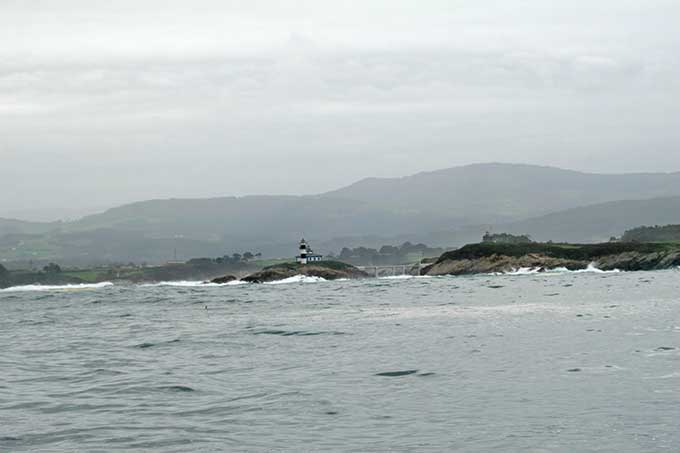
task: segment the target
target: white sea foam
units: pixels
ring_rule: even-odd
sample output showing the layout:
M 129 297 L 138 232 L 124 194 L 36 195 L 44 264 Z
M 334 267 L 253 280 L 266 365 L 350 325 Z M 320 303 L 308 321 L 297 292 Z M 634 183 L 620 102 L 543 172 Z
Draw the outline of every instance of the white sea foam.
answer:
M 588 273 L 609 274 L 619 273 L 622 272 L 618 269 L 616 269 L 608 271 L 601 270 L 596 267 L 594 263 L 592 263 L 588 265 L 587 269 L 585 269 L 573 271 L 575 273 Z
M 606 274 L 611 274 L 620 273 L 621 271 L 617 269 L 606 271 L 600 269 L 596 267 L 595 263 L 590 263 L 586 269 L 575 270 L 573 271 L 563 267 L 544 270 L 540 267 L 534 268 L 521 268 L 502 274 L 493 274 L 496 275 L 534 275 L 539 273 L 544 275 L 568 273 L 577 274 L 587 273 Z
M 439 317 L 464 318 L 492 318 L 505 315 L 516 316 L 549 313 L 557 313 L 564 314 L 573 313 L 573 308 L 566 305 L 562 305 L 553 303 L 528 303 L 524 304 L 508 304 L 484 306 L 467 305 L 455 306 L 446 306 L 398 307 L 389 307 L 389 316 L 397 318 L 435 318 Z
M 680 378 L 680 372 L 674 372 L 672 373 L 660 376 L 654 377 L 648 377 L 644 379 L 657 379 L 661 380 L 670 379 L 675 379 Z
M 549 270 L 548 272 L 553 273 L 569 273 L 573 271 L 571 271 L 565 267 L 560 267 Z
M 112 286 L 114 284 L 110 282 L 100 282 L 102 283 L 90 284 L 78 284 L 56 285 L 43 285 L 35 284 L 11 287 L 1 290 L 0 292 L 20 292 L 43 291 L 64 291 L 87 290 L 94 290 Z
M 146 287 L 212 287 L 233 286 L 246 284 L 248 283 L 239 280 L 235 280 L 230 282 L 224 283 L 216 283 L 201 281 L 167 281 L 149 284 L 143 284 L 139 286 Z
M 280 280 L 269 282 L 264 283 L 273 285 L 276 284 L 299 283 L 312 283 L 323 282 L 327 280 L 321 277 L 301 275 L 298 275 Z
M 536 274 L 541 272 L 541 268 L 530 268 L 526 267 L 528 268 L 520 268 L 507 273 L 504 275 L 531 275 Z

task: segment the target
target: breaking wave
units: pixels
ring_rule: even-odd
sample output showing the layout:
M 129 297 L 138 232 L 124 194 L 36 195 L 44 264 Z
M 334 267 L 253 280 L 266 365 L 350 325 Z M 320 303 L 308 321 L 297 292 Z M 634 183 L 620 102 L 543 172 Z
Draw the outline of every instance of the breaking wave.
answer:
M 216 283 L 201 281 L 167 281 L 155 283 L 143 284 L 139 286 L 143 287 L 212 287 L 233 286 L 246 284 L 248 283 L 239 280 L 235 280 L 230 282 L 224 283 Z
M 586 269 L 574 270 L 573 271 L 563 267 L 551 269 L 544 269 L 540 267 L 532 268 L 520 268 L 513 271 L 501 274 L 495 274 L 498 275 L 515 275 L 556 274 L 568 273 L 577 274 L 587 273 L 606 274 L 612 274 L 619 273 L 622 272 L 618 269 L 606 271 L 597 268 L 594 263 L 590 263 Z
M 110 282 L 100 282 L 102 283 L 90 284 L 78 284 L 56 285 L 42 285 L 38 284 L 15 286 L 0 290 L 0 292 L 19 292 L 42 291 L 62 291 L 85 290 L 94 290 L 112 286 L 114 284 Z
M 572 272 L 577 273 L 588 273 L 609 274 L 619 273 L 622 271 L 618 269 L 617 269 L 606 271 L 598 269 L 592 262 L 586 269 L 578 270 Z
M 537 274 L 542 272 L 542 268 L 538 267 L 540 268 L 523 268 L 515 269 L 515 270 L 500 274 L 493 274 L 496 275 L 532 275 Z
M 300 283 L 314 283 L 323 282 L 327 280 L 321 277 L 301 275 L 297 275 L 291 277 L 280 280 L 269 282 L 264 283 L 267 284 L 273 285 L 277 284 Z

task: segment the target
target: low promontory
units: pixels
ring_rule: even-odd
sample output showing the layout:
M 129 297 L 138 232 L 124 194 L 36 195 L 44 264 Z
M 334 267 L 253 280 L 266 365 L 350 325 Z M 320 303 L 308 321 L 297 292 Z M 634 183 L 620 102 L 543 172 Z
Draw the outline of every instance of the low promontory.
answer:
M 422 269 L 421 274 L 430 276 L 447 275 L 462 275 L 492 273 L 507 273 L 523 268 L 546 270 L 561 268 L 572 270 L 587 269 L 591 264 L 602 270 L 611 270 L 634 271 L 667 269 L 680 266 L 680 243 L 635 243 L 613 242 L 598 244 L 562 244 L 544 243 L 506 244 L 484 243 L 467 245 L 457 250 L 444 253 L 436 262 Z
M 289 263 L 279 264 L 267 267 L 242 279 L 242 281 L 254 283 L 263 283 L 282 280 L 299 275 L 322 278 L 326 280 L 351 279 L 366 278 L 370 276 L 354 266 L 340 262 L 334 261 L 320 261 L 309 264 Z

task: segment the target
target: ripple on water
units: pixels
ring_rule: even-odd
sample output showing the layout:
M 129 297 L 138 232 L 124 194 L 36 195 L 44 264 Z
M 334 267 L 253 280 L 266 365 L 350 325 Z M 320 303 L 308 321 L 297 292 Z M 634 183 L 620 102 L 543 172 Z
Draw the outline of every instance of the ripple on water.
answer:
M 117 395 L 142 395 L 147 396 L 156 393 L 189 393 L 196 392 L 196 389 L 185 385 L 173 385 L 147 386 L 134 385 L 130 386 L 127 386 L 123 388 L 116 388 L 112 386 L 110 393 Z
M 175 392 L 195 392 L 195 389 L 192 388 L 187 386 L 178 385 L 174 385 L 172 386 L 165 386 L 159 387 L 157 388 L 164 391 Z
M 0 452 L 27 451 L 271 451 L 452 451 L 464 447 L 469 452 L 525 451 L 538 445 L 546 449 L 579 451 L 596 448 L 630 453 L 680 445 L 680 431 L 675 429 L 680 397 L 680 306 L 677 295 L 679 273 L 653 273 L 656 282 L 636 288 L 640 274 L 621 274 L 609 289 L 602 279 L 572 274 L 548 278 L 498 277 L 456 277 L 311 285 L 249 286 L 182 294 L 170 287 L 119 286 L 102 293 L 56 293 L 41 301 L 39 292 L 0 294 Z M 216 310 L 207 313 L 197 310 L 196 300 Z M 553 424 L 568 413 L 566 429 Z M 488 290 L 487 285 L 506 286 Z M 49 320 L 52 324 L 30 325 Z
M 261 330 L 252 332 L 253 335 L 275 335 L 287 337 L 288 336 L 307 336 L 330 335 L 346 335 L 346 332 L 332 331 L 299 331 L 273 330 L 267 329 L 269 330 Z

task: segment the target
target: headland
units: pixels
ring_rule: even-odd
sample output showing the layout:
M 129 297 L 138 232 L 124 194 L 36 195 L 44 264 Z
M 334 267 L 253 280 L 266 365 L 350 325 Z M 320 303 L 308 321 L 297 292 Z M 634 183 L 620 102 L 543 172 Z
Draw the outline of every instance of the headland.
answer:
M 421 275 L 435 276 L 444 275 L 461 275 L 510 272 L 523 268 L 546 270 L 564 268 L 571 270 L 579 270 L 594 266 L 602 270 L 638 271 L 667 269 L 680 266 L 680 243 L 639 243 L 611 242 L 598 244 L 536 243 L 511 244 L 505 243 L 483 243 L 467 245 L 457 250 L 444 253 L 438 260 L 422 269 Z

